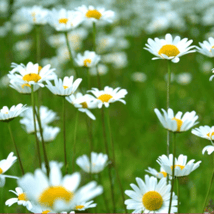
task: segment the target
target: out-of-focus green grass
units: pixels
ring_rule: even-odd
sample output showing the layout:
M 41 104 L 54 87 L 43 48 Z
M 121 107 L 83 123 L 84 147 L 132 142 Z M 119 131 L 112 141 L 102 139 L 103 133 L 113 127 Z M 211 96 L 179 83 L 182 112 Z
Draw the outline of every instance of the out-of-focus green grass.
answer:
M 125 99 L 128 104 L 115 103 L 109 107 L 114 143 L 115 141 L 116 156 L 119 172 L 125 190 L 130 188 L 129 183 L 135 183 L 135 177 L 144 178 L 145 170 L 149 167 L 159 169 L 156 159 L 161 155 L 166 153 L 166 132 L 159 122 L 154 112 L 154 108 L 166 108 L 166 83 L 163 76 L 167 73 L 167 61 L 163 60 L 151 61 L 152 55 L 143 49 L 149 36 L 153 38 L 157 35 L 150 36 L 143 34 L 136 38 L 129 37 L 130 47 L 127 52 L 129 63 L 127 68 L 119 70 L 111 68 L 108 74 L 101 77 L 102 81 L 102 86 L 122 87 L 128 90 L 128 94 Z M 178 74 L 182 72 L 188 72 L 192 74 L 192 82 L 188 85 L 183 86 L 173 82 L 171 85 L 170 106 L 175 111 L 183 111 L 183 112 L 195 110 L 199 116 L 200 125 L 207 125 L 212 126 L 214 121 L 214 113 L 213 108 L 214 96 L 214 83 L 209 81 L 210 74 L 203 73 L 200 67 L 201 63 L 205 60 L 210 60 L 197 53 L 193 53 L 182 57 L 179 63 L 171 65 L 171 69 L 174 74 Z M 188 176 L 186 184 L 181 185 L 181 207 L 180 211 L 192 213 L 201 212 L 205 196 L 208 186 L 213 166 L 212 157 L 206 154 L 202 156 L 202 149 L 210 142 L 192 135 L 190 131 L 177 135 L 177 154 L 183 154 L 188 156 L 188 160 L 193 159 L 197 161 L 202 160 L 201 166 L 195 171 Z M 27 135 L 21 127 L 17 117 L 11 124 L 15 138 L 19 148 L 23 163 L 26 172 L 33 172 L 38 166 L 38 159 L 35 149 L 35 140 L 33 135 Z M 87 131 L 85 114 L 79 113 L 79 117 L 77 137 L 76 157 L 84 154 L 88 154 L 89 148 L 89 139 Z M 73 138 L 74 132 L 74 123 L 77 110 L 66 101 L 67 111 L 66 113 L 67 117 L 66 125 L 67 129 L 67 152 L 70 165 L 69 173 L 72 173 L 71 168 Z M 11 106 L 20 103 L 30 105 L 30 97 L 22 95 L 11 88 L 1 89 L 0 96 L 1 109 L 3 105 Z M 103 135 L 101 127 L 101 119 L 100 110 L 93 110 L 97 120 L 92 122 L 94 144 L 94 151 L 99 152 L 104 152 Z M 62 98 L 54 96 L 46 88 L 42 89 L 42 104 L 57 112 L 60 117 L 62 113 Z M 60 132 L 55 141 L 46 146 L 49 160 L 63 161 L 63 146 L 62 133 Z M 1 48 L 0 56 L 1 58 L 1 75 L 6 74 L 10 69 L 11 58 L 10 42 L 5 38 L 0 40 Z M 0 131 L 1 146 L 0 159 L 6 158 L 10 151 L 15 152 L 5 123 L 0 123 Z M 3 201 L 15 196 L 7 191 L 11 189 L 14 190 L 16 186 L 16 182 L 11 179 L 7 179 L 5 187 L 3 189 Z M 131 81 L 131 74 L 137 71 L 141 71 L 147 74 L 147 81 L 143 83 L 135 82 Z M 114 175 L 117 207 L 117 212 L 123 212 L 122 197 Z M 103 173 L 104 187 L 108 195 L 108 202 L 111 207 L 111 202 L 107 172 L 106 168 Z M 45 42 L 44 37 L 42 40 L 42 57 L 47 57 L 53 54 Z M 11 208 L 5 207 L 3 212 L 24 212 L 25 210 L 17 205 L 13 205 Z M 18 162 L 8 171 L 8 174 L 15 175 L 21 175 Z M 105 207 L 100 196 L 94 201 L 98 202 L 97 212 L 105 212 Z M 35 62 L 35 51 L 33 50 L 30 57 L 22 63 L 30 61 Z M 86 174 L 82 172 L 82 177 L 83 183 L 87 182 L 88 178 Z M 54 126 L 62 127 L 61 120 L 53 123 Z M 96 77 L 93 77 L 93 87 L 97 87 L 96 81 Z M 196 38 L 194 42 L 195 46 L 202 38 Z M 13 37 L 12 41 L 18 41 L 21 37 Z M 26 38 L 34 36 L 32 31 L 31 35 L 21 36 Z M 214 195 L 214 190 L 212 189 L 210 197 Z M 76 171 L 81 169 L 76 165 Z M 186 34 L 180 37 L 186 36 L 191 37 Z

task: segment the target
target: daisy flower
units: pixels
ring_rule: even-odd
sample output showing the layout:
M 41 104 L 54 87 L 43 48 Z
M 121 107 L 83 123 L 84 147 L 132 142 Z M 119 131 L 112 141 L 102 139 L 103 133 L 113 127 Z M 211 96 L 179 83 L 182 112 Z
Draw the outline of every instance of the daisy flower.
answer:
M 159 120 L 165 129 L 169 130 L 173 132 L 183 132 L 188 130 L 198 123 L 196 121 L 198 118 L 195 111 L 189 112 L 187 112 L 182 116 L 183 113 L 179 111 L 175 116 L 173 110 L 169 108 L 167 113 L 163 108 L 162 110 L 164 115 L 162 115 L 158 109 L 154 109 L 155 112 Z
M 51 65 L 47 65 L 43 67 L 39 66 L 39 64 L 34 64 L 31 62 L 29 62 L 26 66 L 22 64 L 18 65 L 19 64 L 12 63 L 13 70 L 9 72 L 8 77 L 11 79 L 9 80 L 14 80 L 19 83 L 23 87 L 28 86 L 26 87 L 31 87 L 31 85 L 38 85 L 42 87 L 44 87 L 44 85 L 45 84 L 41 83 L 47 80 L 52 80 L 56 75 L 53 71 L 56 69 L 50 69 Z
M 83 5 L 75 9 L 78 11 L 82 14 L 83 18 L 88 21 L 89 20 L 93 22 L 98 22 L 100 20 L 106 21 L 110 23 L 113 22 L 113 17 L 114 19 L 115 14 L 114 12 L 110 10 L 106 10 L 103 8 L 96 8 L 93 6 L 87 6 Z
M 144 170 L 147 172 L 160 179 L 164 177 L 167 177 L 167 174 L 163 167 L 160 167 L 160 171 L 159 172 L 156 170 L 150 167 L 148 167 L 148 170 Z
M 50 142 L 54 140 L 59 132 L 60 132 L 60 128 L 58 127 L 44 126 L 43 131 L 43 138 L 45 142 Z M 38 132 L 37 134 L 39 141 L 42 141 L 40 133 Z
M 56 9 L 52 9 L 49 13 L 48 21 L 51 26 L 55 28 L 55 30 L 59 31 L 63 31 L 65 32 L 75 28 L 79 25 L 80 25 L 83 20 L 82 14 L 80 12 L 76 11 L 67 10 L 62 8 L 58 12 Z
M 18 179 L 18 177 L 14 176 L 7 175 L 3 174 L 16 162 L 17 158 L 17 157 L 12 155 L 15 153 L 11 152 L 8 156 L 7 159 L 4 159 L 0 161 L 0 187 L 3 187 L 5 183 L 5 179 L 6 177 L 11 178 Z
M 174 173 L 174 174 L 176 177 L 180 177 L 189 175 L 189 174 L 200 166 L 201 161 L 194 163 L 195 160 L 194 159 L 187 162 L 187 156 L 181 154 L 178 158 L 179 159 L 175 158 Z M 167 173 L 172 176 L 173 160 L 173 156 L 171 153 L 168 158 L 166 155 L 159 156 L 159 157 L 157 161 L 162 168 L 163 166 L 163 168 L 166 172 Z
M 161 178 L 158 183 L 157 178 L 153 177 L 154 176 L 150 177 L 147 175 L 145 175 L 145 182 L 140 178 L 136 178 L 136 183 L 137 181 L 138 186 L 134 184 L 130 184 L 133 190 L 127 190 L 126 189 L 125 194 L 132 198 L 125 201 L 128 210 L 135 210 L 131 213 L 168 213 L 170 198 L 171 184 L 167 184 L 166 178 Z M 171 211 L 171 213 L 173 213 L 177 212 L 177 197 L 173 192 Z
M 95 203 L 92 202 L 94 201 L 90 201 L 88 202 L 83 202 L 76 205 L 74 209 L 78 211 L 82 211 L 86 210 L 90 208 L 96 207 L 97 204 Z
M 80 188 L 78 188 L 81 179 L 79 173 L 74 173 L 70 175 L 65 175 L 63 178 L 60 167 L 61 168 L 60 164 L 50 164 L 50 173 L 49 178 L 41 169 L 37 169 L 34 174 L 28 173 L 26 174 L 18 180 L 18 184 L 23 190 L 26 194 L 26 196 L 31 202 L 37 206 L 42 208 L 43 210 L 47 210 L 52 211 L 56 213 L 65 211 L 68 212 L 75 209 L 77 202 L 83 201 L 87 201 L 101 194 L 103 190 L 101 186 L 97 186 L 97 183 L 93 181 Z
M 93 120 L 95 120 L 96 119 L 94 115 L 88 110 L 91 109 L 97 108 L 97 104 L 96 100 L 93 96 L 88 94 L 82 95 L 83 94 L 79 92 L 75 94 L 77 95 L 73 95 L 73 93 L 71 96 L 67 97 L 66 98 L 67 101 L 74 105 L 74 107 L 78 108 L 79 111 L 84 112 Z
M 73 82 L 74 77 L 73 76 L 69 77 L 65 76 L 63 80 L 61 79 L 55 78 L 54 81 L 55 85 L 56 86 L 52 85 L 50 81 L 47 81 L 47 83 L 46 87 L 54 94 L 60 96 L 69 96 L 74 93 L 77 89 L 82 80 L 83 79 L 79 78 Z
M 107 165 L 108 157 L 106 154 L 92 152 L 90 160 L 89 159 L 87 155 L 84 155 L 80 157 L 76 160 L 77 165 L 79 165 L 82 170 L 88 173 L 98 173 L 102 171 L 105 167 Z
M 214 152 L 214 145 L 212 142 L 213 145 L 209 145 L 203 148 L 202 153 L 203 155 L 207 150 L 208 155 L 212 154 L 213 150 Z
M 209 57 L 214 57 L 214 38 L 210 37 L 209 36 L 208 41 L 204 40 L 206 41 L 202 41 L 204 42 L 202 43 L 199 42 L 200 47 L 198 47 L 196 46 L 197 51 L 200 53 Z
M 206 125 L 207 126 L 201 126 L 198 128 L 196 128 L 191 131 L 191 133 L 199 137 L 209 140 L 212 140 L 210 141 L 214 140 L 214 126 L 210 127 Z
M 20 103 L 21 104 L 16 105 L 18 106 L 13 105 L 10 109 L 6 106 L 5 106 L 1 109 L 0 110 L 0 121 L 7 122 L 8 122 L 19 116 L 19 115 L 27 109 L 26 106 L 27 105 L 24 105 Z
M 107 86 L 103 89 L 105 90 L 99 90 L 96 88 L 92 88 L 92 90 L 89 90 L 96 98 L 98 108 L 102 108 L 103 104 L 105 107 L 109 107 L 109 104 L 114 102 L 119 101 L 125 104 L 127 103 L 121 98 L 124 98 L 127 93 L 128 93 L 126 89 L 120 89 L 120 87 L 114 89 L 110 87 Z
M 175 63 L 179 62 L 180 59 L 179 58 L 184 55 L 190 53 L 195 52 L 195 50 L 190 50 L 194 48 L 194 46 L 189 46 L 193 41 L 194 40 L 189 40 L 189 42 L 187 38 L 182 39 L 178 36 L 177 36 L 173 39 L 171 35 L 172 34 L 166 34 L 165 37 L 165 39 L 162 39 L 156 38 L 153 40 L 149 38 L 147 42 L 149 43 L 147 45 L 146 43 L 146 48 L 143 49 L 145 49 L 156 56 L 157 57 L 152 58 L 153 60 L 160 59 L 165 59 L 170 60 Z
M 85 51 L 83 55 L 82 55 L 79 53 L 78 52 L 76 59 L 75 57 L 75 62 L 76 62 L 78 66 L 83 67 L 83 66 L 86 67 L 95 67 L 98 63 L 100 61 L 101 57 L 94 52 L 92 51 Z
M 18 197 L 9 199 L 5 202 L 5 205 L 10 206 L 14 204 L 15 203 L 19 204 L 17 205 L 22 205 L 26 207 L 27 207 L 27 208 L 29 211 L 32 207 L 30 200 L 29 202 L 28 200 L 25 193 L 23 191 L 20 187 L 16 187 L 18 188 L 15 188 L 15 191 L 11 190 L 9 191 L 13 193 Z

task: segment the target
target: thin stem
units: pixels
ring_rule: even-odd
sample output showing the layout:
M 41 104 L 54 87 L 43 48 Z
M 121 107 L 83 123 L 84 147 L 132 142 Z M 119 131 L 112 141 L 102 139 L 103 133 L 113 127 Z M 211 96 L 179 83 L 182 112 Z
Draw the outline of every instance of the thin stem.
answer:
M 77 132 L 78 118 L 79 113 L 77 110 L 75 122 L 74 135 L 73 150 L 72 165 L 72 169 L 74 173 L 75 170 L 75 159 L 76 145 L 76 138 Z
M 175 179 L 177 180 L 176 184 L 177 182 L 177 199 L 178 203 L 177 207 L 178 209 L 177 213 L 180 213 L 179 205 L 180 203 L 180 193 L 179 182 L 179 178 Z
M 88 89 L 92 88 L 91 87 L 91 78 L 89 68 L 88 66 L 86 70 L 87 70 L 87 75 Z
M 102 117 L 102 124 L 103 132 L 104 142 L 106 153 L 107 154 L 109 159 L 110 159 L 110 156 L 108 146 L 106 132 L 106 128 L 104 114 L 104 110 L 102 107 L 101 111 Z M 108 170 L 109 178 L 111 189 L 111 195 L 113 207 L 113 213 L 116 213 L 115 204 L 114 191 L 114 187 L 112 177 L 112 172 L 110 166 L 108 166 Z
M 35 111 L 34 104 L 35 106 L 34 102 L 34 98 L 33 85 L 31 85 L 31 103 L 33 111 L 33 115 L 34 127 L 34 134 L 36 141 L 37 152 L 38 154 L 39 166 L 41 169 L 41 159 L 40 148 L 38 139 L 37 134 L 36 119 Z
M 1 203 L 0 201 L 1 205 L 0 207 L 1 207 L 0 213 L 6 213 L 4 212 L 5 204 L 4 194 L 5 196 L 4 191 L 4 186 L 0 188 L 1 195 L 0 199 L 1 197 Z
M 18 159 L 22 174 L 23 176 L 25 174 L 24 171 L 22 163 L 18 149 L 14 139 L 10 124 L 8 121 L 8 127 L 10 134 L 12 140 L 15 147 L 15 148 L 17 155 Z
M 68 172 L 68 167 L 69 167 L 68 165 L 66 151 L 66 120 L 65 105 L 65 99 L 63 96 L 63 108 L 62 112 L 63 124 L 63 132 L 64 148 L 64 153 L 65 169 L 65 174 L 69 173 Z
M 39 25 L 37 25 L 35 26 L 36 30 L 36 59 L 37 63 L 40 63 L 41 56 L 40 43 L 40 30 L 41 26 Z
M 66 42 L 69 53 L 70 59 L 71 69 L 72 67 L 75 71 L 76 78 L 78 78 L 78 74 L 74 68 L 73 56 L 72 53 L 70 45 L 69 46 L 68 32 L 63 33 L 65 34 Z
M 97 23 L 93 22 L 93 47 L 95 53 L 96 51 L 96 47 L 97 49 L 96 44 L 96 24 Z
M 209 186 L 205 199 L 203 207 L 202 213 L 204 213 L 206 206 L 209 194 L 210 194 L 210 192 L 214 178 L 214 167 L 213 170 L 210 182 Z
M 172 172 L 172 176 L 171 187 L 170 202 L 169 207 L 168 214 L 170 214 L 172 202 L 173 191 L 174 185 L 175 175 L 174 177 L 175 168 L 174 170 L 175 166 L 175 162 L 176 148 L 176 134 L 174 131 L 173 135 L 174 134 L 173 151 L 173 157 Z
M 167 87 L 167 110 L 168 112 L 168 108 L 170 107 L 170 88 L 171 76 L 170 61 L 171 60 L 167 60 L 168 62 L 168 72 Z M 169 157 L 169 151 L 170 137 L 169 130 L 167 130 L 167 154 Z
M 110 138 L 112 150 L 113 156 L 113 165 L 115 169 L 116 173 L 116 175 L 119 185 L 122 197 L 122 203 L 124 207 L 125 211 L 126 214 L 127 212 L 126 205 L 124 204 L 125 198 L 123 187 L 121 182 L 117 167 L 116 161 L 115 150 L 114 143 L 112 135 L 111 128 L 110 117 L 108 109 L 106 109 L 107 115 L 107 119 L 108 127 Z

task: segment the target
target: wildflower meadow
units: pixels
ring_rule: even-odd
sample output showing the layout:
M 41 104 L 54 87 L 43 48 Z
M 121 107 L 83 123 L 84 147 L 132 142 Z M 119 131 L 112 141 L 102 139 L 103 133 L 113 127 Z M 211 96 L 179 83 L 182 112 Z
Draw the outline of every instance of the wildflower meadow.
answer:
M 214 213 L 214 81 L 214 30 L 213 26 L 214 2 L 209 0 L 76 0 L 0 0 L 0 113 L 0 137 L 1 141 L 0 158 L 0 213 L 169 213 Z

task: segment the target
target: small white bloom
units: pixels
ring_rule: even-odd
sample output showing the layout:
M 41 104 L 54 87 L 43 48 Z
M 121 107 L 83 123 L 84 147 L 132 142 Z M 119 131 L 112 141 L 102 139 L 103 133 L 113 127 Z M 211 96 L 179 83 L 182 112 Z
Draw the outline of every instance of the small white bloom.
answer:
M 206 125 L 207 126 L 201 126 L 198 128 L 193 129 L 191 132 L 193 134 L 202 138 L 204 138 L 208 140 L 212 140 L 210 141 L 214 140 L 214 126 L 210 127 Z
M 98 75 L 103 75 L 107 74 L 108 70 L 108 67 L 106 65 L 102 64 L 98 64 L 96 67 L 92 67 L 89 69 L 90 75 L 95 76 L 97 76 L 97 72 L 100 74 Z
M 75 62 L 76 62 L 78 66 L 83 67 L 83 66 L 86 67 L 92 67 L 96 66 L 99 61 L 100 61 L 101 57 L 94 52 L 92 51 L 85 51 L 83 55 L 82 55 L 79 53 L 78 52 L 76 59 L 75 57 Z
M 44 126 L 43 129 L 43 138 L 45 142 L 50 142 L 54 140 L 59 132 L 60 132 L 60 128 L 58 127 Z M 37 135 L 39 140 L 42 141 L 40 133 L 38 131 Z
M 179 84 L 184 85 L 186 85 L 190 83 L 192 79 L 192 75 L 189 73 L 180 73 L 182 74 L 178 74 L 176 77 L 176 80 Z
M 147 172 L 160 179 L 164 177 L 167 177 L 167 173 L 165 171 L 163 167 L 160 167 L 160 171 L 159 172 L 156 170 L 150 167 L 148 167 L 148 170 L 144 170 Z
M 131 75 L 131 79 L 136 82 L 145 82 L 147 79 L 147 77 L 145 73 L 141 72 L 135 72 Z
M 212 153 L 214 150 L 214 145 L 209 145 L 205 147 L 204 147 L 202 151 L 202 155 L 203 154 L 207 151 L 208 155 L 212 154 Z
M 102 171 L 105 167 L 107 165 L 108 157 L 106 154 L 92 152 L 90 160 L 89 159 L 87 155 L 84 155 L 78 158 L 77 157 L 76 164 L 80 166 L 82 170 L 88 173 L 98 173 Z
M 164 109 L 162 109 L 163 113 L 163 116 L 158 109 L 154 109 L 155 112 L 159 120 L 165 129 L 169 130 L 173 132 L 183 132 L 188 130 L 198 123 L 196 121 L 198 118 L 195 111 L 189 112 L 187 112 L 182 116 L 183 113 L 179 111 L 175 116 L 173 110 L 169 108 L 167 113 Z
M 202 54 L 209 57 L 214 57 L 214 38 L 210 37 L 209 36 L 208 41 L 204 40 L 206 41 L 202 41 L 204 42 L 202 43 L 199 42 L 200 47 L 198 47 L 196 46 L 197 51 Z
M 78 211 L 83 211 L 90 208 L 96 207 L 97 204 L 95 203 L 92 202 L 94 201 L 88 201 L 90 202 L 85 202 L 79 203 L 76 205 L 74 209 Z

